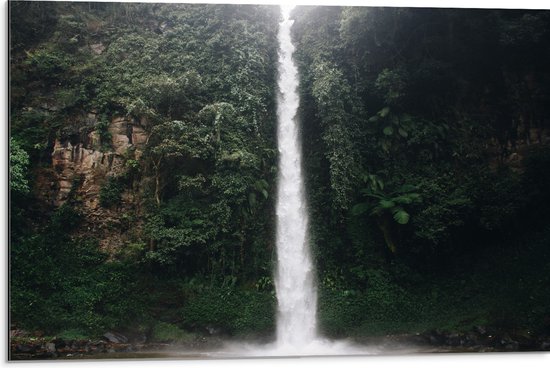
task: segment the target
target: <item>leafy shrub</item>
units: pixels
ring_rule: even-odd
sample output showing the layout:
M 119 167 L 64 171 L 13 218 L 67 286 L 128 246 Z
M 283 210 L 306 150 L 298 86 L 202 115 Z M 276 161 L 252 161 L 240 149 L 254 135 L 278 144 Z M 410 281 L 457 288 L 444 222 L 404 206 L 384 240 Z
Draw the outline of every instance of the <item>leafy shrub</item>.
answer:
M 135 279 L 136 266 L 118 262 L 106 262 L 106 254 L 99 251 L 97 241 L 93 239 L 71 238 L 67 233 L 79 224 L 79 215 L 70 207 L 65 205 L 54 213 L 49 224 L 40 232 L 12 242 L 11 251 L 11 318 L 24 328 L 31 329 L 41 329 L 50 334 L 68 330 L 79 330 L 83 335 L 90 336 L 102 333 L 107 329 L 117 328 L 133 323 L 142 315 L 143 309 Z
M 269 293 L 258 292 L 253 290 L 242 290 L 232 287 L 208 287 L 193 290 L 189 296 L 188 301 L 182 309 L 183 325 L 192 329 L 203 329 L 209 326 L 220 329 L 224 332 L 234 335 L 242 335 L 251 333 L 268 334 L 274 331 L 275 299 L 273 295 Z
M 67 329 L 69 330 L 64 330 L 58 333 L 57 336 L 58 337 L 65 340 L 83 340 L 88 338 L 89 337 L 84 331 L 77 329 Z
M 115 206 L 120 204 L 122 199 L 123 186 L 120 178 L 116 177 L 109 177 L 100 190 L 99 197 L 99 201 L 101 206 L 107 208 Z
M 27 59 L 25 62 L 28 66 L 32 67 L 35 72 L 39 75 L 41 79 L 50 79 L 61 78 L 62 74 L 70 67 L 71 61 L 70 55 L 64 53 L 56 50 L 37 49 L 27 54 Z
M 10 183 L 9 181 L 10 191 L 22 194 L 28 193 L 29 189 L 28 181 L 25 174 L 29 163 L 29 156 L 26 151 L 22 149 L 17 141 L 10 137 L 9 173 Z
M 183 330 L 172 324 L 164 322 L 159 322 L 152 328 L 151 340 L 155 342 L 170 343 L 182 343 L 187 342 L 194 339 L 194 335 L 187 332 Z

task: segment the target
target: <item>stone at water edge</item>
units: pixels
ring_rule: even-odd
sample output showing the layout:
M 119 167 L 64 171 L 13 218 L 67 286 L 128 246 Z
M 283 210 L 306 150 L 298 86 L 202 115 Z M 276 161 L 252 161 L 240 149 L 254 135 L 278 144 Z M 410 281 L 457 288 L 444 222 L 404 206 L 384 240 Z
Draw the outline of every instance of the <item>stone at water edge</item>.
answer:
M 121 334 L 114 332 L 107 332 L 102 336 L 110 342 L 115 343 L 123 343 L 123 344 L 128 342 L 128 338 L 125 336 Z
M 45 348 L 48 352 L 52 353 L 56 352 L 56 347 L 55 343 L 51 342 L 45 344 Z

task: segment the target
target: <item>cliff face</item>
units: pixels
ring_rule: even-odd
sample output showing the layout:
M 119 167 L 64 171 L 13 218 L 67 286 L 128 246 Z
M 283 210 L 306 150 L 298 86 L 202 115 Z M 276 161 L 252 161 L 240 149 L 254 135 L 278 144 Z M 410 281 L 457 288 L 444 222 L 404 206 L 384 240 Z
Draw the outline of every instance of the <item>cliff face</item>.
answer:
M 57 189 L 53 205 L 60 206 L 67 200 L 72 189 L 81 198 L 83 206 L 90 210 L 96 210 L 99 205 L 99 194 L 101 186 L 107 177 L 121 175 L 125 169 L 125 163 L 131 153 L 136 160 L 141 156 L 147 140 L 147 135 L 143 126 L 121 118 L 113 118 L 108 127 L 108 131 L 111 138 L 109 150 L 102 149 L 99 133 L 95 130 L 88 134 L 85 141 L 79 141 L 71 143 L 70 139 L 56 139 L 52 154 L 52 167 L 56 173 Z M 79 181 L 78 186 L 73 188 L 75 181 Z
M 118 205 L 106 208 L 100 204 L 101 191 L 110 178 L 116 178 L 126 173 L 129 160 L 136 162 L 142 155 L 148 138 L 146 121 L 133 121 L 119 117 L 111 119 L 107 129 L 109 142 L 102 142 L 100 132 L 96 129 L 92 130 L 84 129 L 77 134 L 56 139 L 51 152 L 51 164 L 36 170 L 35 193 L 37 198 L 53 208 L 57 208 L 70 201 L 76 202 L 84 221 L 80 231 L 84 234 L 88 234 L 99 239 L 101 248 L 115 253 L 122 243 L 127 240 L 131 233 L 139 232 L 141 195 L 139 182 L 133 183 L 121 193 L 121 200 Z M 97 126 L 97 115 L 89 112 L 83 119 L 76 119 L 75 126 L 79 126 L 83 122 L 93 126 Z M 130 227 L 123 222 L 130 214 L 136 217 Z

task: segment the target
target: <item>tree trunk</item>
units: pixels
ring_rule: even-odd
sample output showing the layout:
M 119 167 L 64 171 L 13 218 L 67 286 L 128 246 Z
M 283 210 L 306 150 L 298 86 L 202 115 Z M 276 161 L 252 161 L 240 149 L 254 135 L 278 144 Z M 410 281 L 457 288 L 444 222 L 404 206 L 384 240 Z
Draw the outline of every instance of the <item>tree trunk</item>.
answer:
M 378 218 L 378 219 L 377 223 L 383 234 L 386 244 L 390 250 L 392 254 L 396 254 L 396 246 L 391 230 L 391 226 L 392 224 L 390 216 L 387 214 L 385 214 Z

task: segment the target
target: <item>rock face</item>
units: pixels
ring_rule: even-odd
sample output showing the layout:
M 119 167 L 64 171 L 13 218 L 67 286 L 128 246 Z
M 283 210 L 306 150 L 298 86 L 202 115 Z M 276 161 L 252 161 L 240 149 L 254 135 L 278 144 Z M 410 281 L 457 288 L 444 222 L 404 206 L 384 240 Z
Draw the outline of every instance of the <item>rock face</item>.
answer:
M 122 248 L 130 235 L 140 233 L 140 221 L 134 221 L 131 228 L 124 224 L 124 214 L 131 213 L 139 216 L 139 185 L 125 187 L 121 195 L 121 203 L 105 209 L 100 204 L 100 191 L 110 177 L 117 177 L 126 172 L 128 159 L 139 160 L 147 142 L 146 120 L 138 121 L 122 118 L 113 118 L 104 132 L 99 131 L 97 116 L 93 111 L 78 118 L 66 129 L 60 132 L 60 138 L 55 140 L 51 153 L 51 168 L 42 166 L 36 169 L 35 174 L 36 178 L 34 191 L 41 200 L 41 204 L 50 208 L 58 208 L 70 199 L 78 203 L 78 210 L 84 215 L 83 222 L 78 231 L 80 236 L 89 236 L 98 239 L 100 248 L 112 255 Z M 101 141 L 105 137 L 109 137 L 109 142 Z
M 74 145 L 67 141 L 62 143 L 58 140 L 56 140 L 52 156 L 52 164 L 57 176 L 58 192 L 54 205 L 59 206 L 65 203 L 71 193 L 76 191 L 82 199 L 85 206 L 94 209 L 98 207 L 100 186 L 106 178 L 108 174 L 120 174 L 123 169 L 123 160 L 117 154 L 110 152 L 103 152 L 92 149 L 85 148 L 82 142 Z
M 124 165 L 130 151 L 138 160 L 147 140 L 147 136 L 143 127 L 122 118 L 114 118 L 107 129 L 111 136 L 111 150 L 102 149 L 100 135 L 97 130 L 90 132 L 85 137 L 74 142 L 69 139 L 62 140 L 56 139 L 52 154 L 52 165 L 55 172 L 55 182 L 57 189 L 53 205 L 59 206 L 66 202 L 71 194 L 77 195 L 82 201 L 84 207 L 93 210 L 97 209 L 99 205 L 99 193 L 101 186 L 109 176 L 117 176 L 125 171 Z

